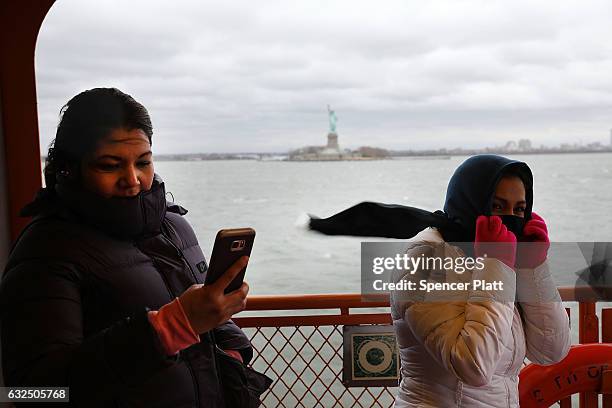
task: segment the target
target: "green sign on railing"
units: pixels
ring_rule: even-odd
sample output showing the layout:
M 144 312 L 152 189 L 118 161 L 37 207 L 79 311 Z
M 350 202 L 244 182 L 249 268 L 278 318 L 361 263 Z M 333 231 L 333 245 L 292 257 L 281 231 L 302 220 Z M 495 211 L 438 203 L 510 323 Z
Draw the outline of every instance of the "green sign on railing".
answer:
M 366 325 L 362 326 L 343 326 L 344 348 L 343 384 L 348 387 L 379 386 L 397 386 L 399 378 L 399 356 L 393 326 L 389 325 Z

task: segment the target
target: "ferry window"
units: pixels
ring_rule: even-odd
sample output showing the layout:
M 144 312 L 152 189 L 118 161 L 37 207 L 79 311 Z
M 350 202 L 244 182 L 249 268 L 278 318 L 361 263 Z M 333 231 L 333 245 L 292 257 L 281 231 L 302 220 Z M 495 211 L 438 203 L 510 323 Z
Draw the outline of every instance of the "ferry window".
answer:
M 612 224 L 608 203 L 612 201 L 612 84 L 611 9 L 606 2 L 540 2 L 436 1 L 432 2 L 374 1 L 209 2 L 195 1 L 103 1 L 63 0 L 52 7 L 39 33 L 36 60 L 41 152 L 45 154 L 55 134 L 60 108 L 75 94 L 93 87 L 117 87 L 147 106 L 154 125 L 153 146 L 155 168 L 178 203 L 185 207 L 205 254 L 209 256 L 217 229 L 250 226 L 258 232 L 247 277 L 253 294 L 343 292 L 360 292 L 360 241 L 377 239 L 321 236 L 307 231 L 303 226 L 308 214 L 326 217 L 361 201 L 394 203 L 434 210 L 442 208 L 449 176 L 468 154 L 491 151 L 527 161 L 535 172 L 536 206 L 552 224 L 551 239 L 562 241 L 609 241 L 609 231 L 600 227 Z

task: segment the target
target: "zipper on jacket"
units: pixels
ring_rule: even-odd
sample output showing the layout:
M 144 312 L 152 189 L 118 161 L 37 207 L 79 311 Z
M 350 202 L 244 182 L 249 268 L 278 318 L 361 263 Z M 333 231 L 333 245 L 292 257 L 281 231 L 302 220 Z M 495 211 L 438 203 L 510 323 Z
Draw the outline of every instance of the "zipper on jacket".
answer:
M 506 370 L 505 372 L 506 376 L 513 367 L 515 363 L 517 350 L 517 340 L 515 332 L 511 330 L 513 342 L 512 352 L 512 356 L 511 361 Z M 517 311 L 516 306 L 514 306 L 512 320 L 512 326 L 513 326 Z M 523 331 L 522 325 L 522 321 L 518 322 L 521 326 L 521 331 Z
M 192 366 L 188 359 L 182 359 L 185 363 L 192 378 L 194 388 L 195 400 L 197 405 L 195 406 L 199 407 L 200 405 L 199 385 L 198 383 Z M 158 271 L 159 275 L 161 276 L 166 288 L 172 299 L 176 297 L 171 289 L 166 277 L 165 278 L 164 274 Z M 172 244 L 174 248 L 178 249 L 169 239 L 165 237 L 164 233 L 162 232 L 162 236 Z M 156 262 L 154 258 L 151 258 L 155 267 Z M 179 351 L 179 355 L 183 354 L 181 349 L 181 351 Z M 181 254 L 179 250 L 179 254 L 182 258 L 182 252 Z
M 167 230 L 162 225 L 162 234 L 161 234 L 165 240 L 169 242 L 187 266 L 191 274 L 195 281 L 195 283 L 199 283 L 195 273 L 192 268 L 189 262 L 185 257 L 184 254 L 180 248 L 172 242 L 172 241 L 167 235 Z
M 508 378 L 508 374 L 515 364 L 517 349 L 517 340 L 515 332 L 511 330 L 513 342 L 512 349 L 512 356 L 511 361 L 503 376 L 503 380 L 506 391 L 507 406 L 510 408 L 511 407 L 511 403 L 510 388 L 508 384 L 509 379 Z M 513 310 L 512 323 L 513 327 L 517 311 L 516 304 Z M 519 315 L 519 323 L 521 326 L 522 331 L 522 321 Z
M 162 225 L 161 232 L 162 230 L 162 237 L 169 242 L 176 251 L 178 255 L 182 258 L 184 262 L 187 266 L 195 282 L 195 283 L 199 283 L 195 273 L 186 257 L 184 255 L 183 251 L 176 245 L 174 243 L 169 236 L 170 235 L 165 225 Z M 217 346 L 216 342 L 214 338 L 214 334 L 211 329 L 211 331 L 207 333 L 211 342 L 213 346 L 213 361 L 215 365 L 215 371 L 218 372 L 218 363 L 215 350 Z M 194 384 L 196 381 L 195 376 L 192 371 L 192 375 L 194 379 Z M 199 393 L 198 395 L 198 404 L 199 402 Z M 219 384 L 220 388 L 221 386 L 220 382 Z M 196 391 L 198 390 L 196 387 Z

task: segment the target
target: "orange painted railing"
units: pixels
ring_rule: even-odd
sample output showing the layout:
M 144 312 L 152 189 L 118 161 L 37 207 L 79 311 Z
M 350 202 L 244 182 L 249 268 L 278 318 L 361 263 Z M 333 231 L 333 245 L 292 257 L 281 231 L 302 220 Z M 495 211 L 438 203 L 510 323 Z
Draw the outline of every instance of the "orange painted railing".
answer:
M 265 407 L 389 407 L 393 405 L 396 389 L 392 387 L 345 387 L 342 383 L 342 325 L 375 325 L 391 323 L 388 296 L 363 301 L 360 294 L 316 294 L 310 295 L 252 296 L 248 298 L 247 312 L 233 319 L 249 336 L 255 349 L 255 357 L 251 364 L 257 369 L 276 379 L 271 388 L 262 398 Z M 591 297 L 592 291 L 578 291 L 574 288 L 559 288 L 563 301 L 578 302 L 578 317 L 571 319 L 572 323 L 578 322 L 579 343 L 600 342 L 599 318 L 596 313 L 596 299 Z M 601 336 L 603 342 L 612 342 L 612 309 L 603 309 Z M 594 393 L 580 394 L 580 408 L 594 408 L 598 406 L 598 395 Z M 571 399 L 567 398 L 560 402 L 563 408 L 571 407 Z M 604 406 L 612 407 L 610 396 L 604 395 Z M 388 308 L 381 311 L 367 311 L 367 309 Z

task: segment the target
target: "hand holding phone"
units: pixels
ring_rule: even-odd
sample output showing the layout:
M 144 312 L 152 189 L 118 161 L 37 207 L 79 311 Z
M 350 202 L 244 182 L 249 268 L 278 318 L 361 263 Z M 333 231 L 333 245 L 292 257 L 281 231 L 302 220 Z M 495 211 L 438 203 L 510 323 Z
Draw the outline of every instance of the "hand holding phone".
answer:
M 233 264 L 219 277 L 217 281 L 209 285 L 197 284 L 193 285 L 184 292 L 179 298 L 180 303 L 190 324 L 194 330 L 199 334 L 206 332 L 224 323 L 228 320 L 235 314 L 245 309 L 246 305 L 246 297 L 249 289 L 247 283 L 242 283 L 240 287 L 230 293 L 226 293 L 226 289 L 235 278 L 245 269 L 248 262 L 248 257 L 242 256 Z

